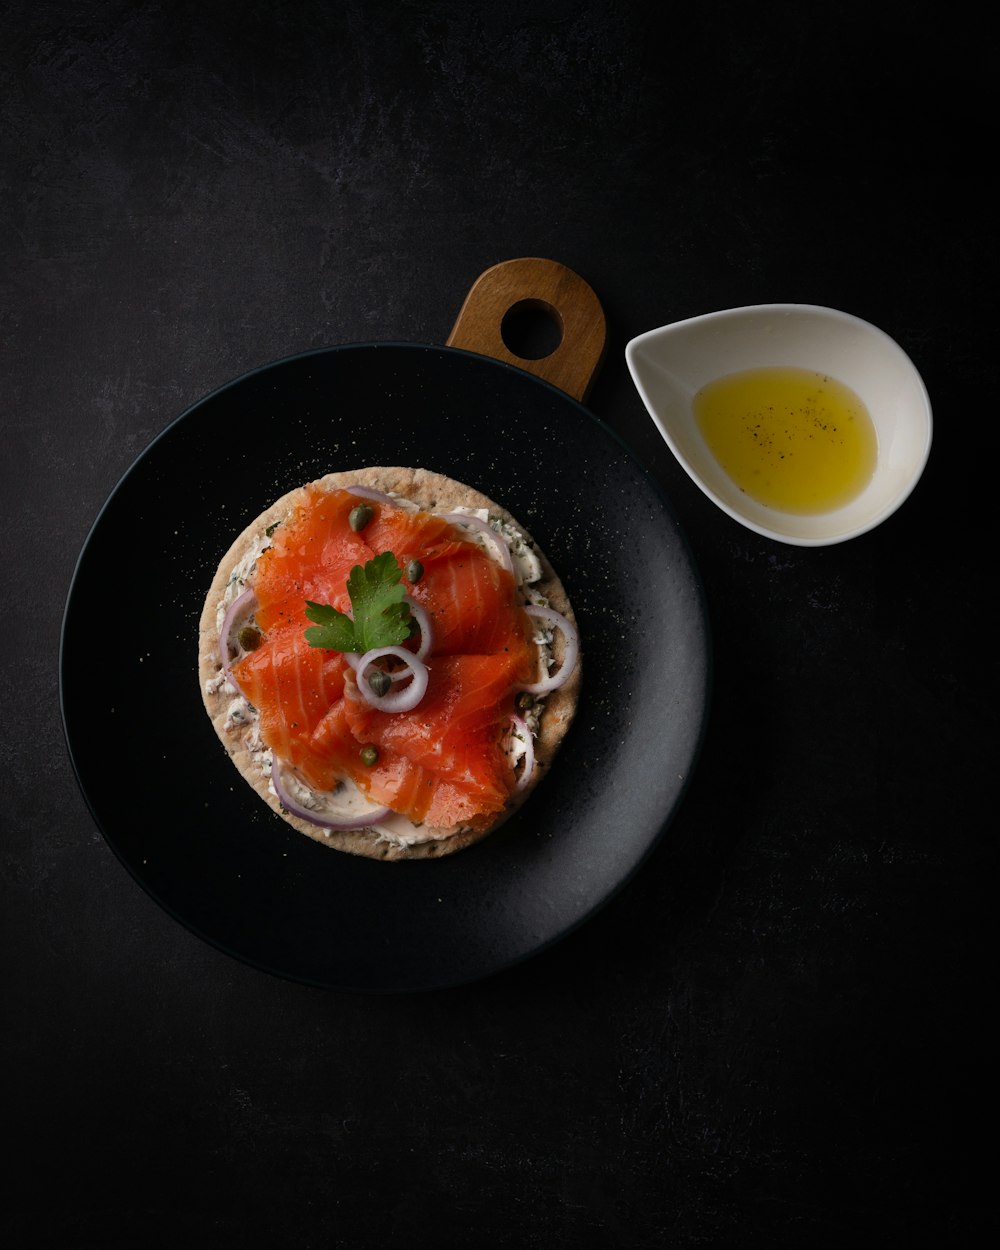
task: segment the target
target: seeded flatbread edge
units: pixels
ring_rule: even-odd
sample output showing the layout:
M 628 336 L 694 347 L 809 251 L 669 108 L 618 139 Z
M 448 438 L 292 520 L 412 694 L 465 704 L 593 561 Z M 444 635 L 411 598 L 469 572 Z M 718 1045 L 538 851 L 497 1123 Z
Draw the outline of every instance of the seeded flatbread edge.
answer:
M 223 689 L 212 691 L 210 686 L 220 673 L 218 607 L 235 568 L 253 548 L 266 528 L 286 519 L 305 498 L 308 487 L 304 485 L 283 495 L 246 527 L 223 556 L 206 597 L 199 624 L 199 679 L 204 705 L 220 740 L 241 775 L 277 815 L 309 838 L 343 852 L 389 861 L 435 858 L 451 854 L 485 838 L 508 819 L 546 775 L 574 717 L 578 703 L 581 678 L 581 661 L 565 685 L 546 696 L 535 743 L 535 771 L 526 786 L 510 798 L 508 805 L 487 828 L 474 830 L 458 827 L 435 830 L 433 840 L 404 846 L 388 840 L 373 830 L 324 830 L 284 810 L 244 740 L 245 727 L 225 728 L 228 707 L 234 696 Z M 420 468 L 368 467 L 357 470 L 331 473 L 309 485 L 330 491 L 356 485 L 403 496 L 430 511 L 445 512 L 461 507 L 486 508 L 517 528 L 531 545 L 542 566 L 543 575 L 533 586 L 555 610 L 575 622 L 574 614 L 561 581 L 525 527 L 503 507 L 475 489 L 439 473 Z M 552 647 L 557 665 L 561 661 L 563 641 L 558 630 Z

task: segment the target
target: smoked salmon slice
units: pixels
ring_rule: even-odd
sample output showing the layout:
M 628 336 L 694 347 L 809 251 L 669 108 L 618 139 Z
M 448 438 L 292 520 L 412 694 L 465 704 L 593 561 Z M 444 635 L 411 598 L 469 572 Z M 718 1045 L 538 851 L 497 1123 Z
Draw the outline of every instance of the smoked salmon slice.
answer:
M 259 713 L 261 738 L 280 758 L 298 769 L 310 786 L 328 790 L 336 781 L 335 761 L 312 741 L 315 731 L 333 704 L 342 699 L 346 664 L 341 655 L 310 648 L 300 633 L 284 628 L 272 630 L 262 645 L 233 667 L 233 673 L 242 692 Z
M 258 559 L 252 583 L 257 600 L 255 622 L 262 635 L 260 645 L 231 667 L 241 691 L 259 713 L 262 742 L 315 789 L 331 790 L 341 778 L 351 778 L 371 800 L 433 827 L 486 824 L 502 810 L 514 788 L 514 774 L 504 742 L 519 687 L 533 680 L 537 664 L 531 619 L 519 603 L 515 577 L 487 554 L 465 531 L 435 514 L 374 502 L 371 519 L 356 533 L 350 515 L 362 501 L 351 492 L 311 490 L 292 516 L 274 531 L 270 546 Z M 428 672 L 428 689 L 414 709 L 404 712 L 386 712 L 370 705 L 358 689 L 354 672 L 341 653 L 308 645 L 306 600 L 351 612 L 346 583 L 352 569 L 390 551 L 403 570 L 406 595 L 428 614 L 432 642 L 423 660 Z M 423 573 L 412 583 L 404 575 L 411 561 L 420 561 Z M 364 747 L 376 747 L 377 761 L 365 765 L 361 754 Z

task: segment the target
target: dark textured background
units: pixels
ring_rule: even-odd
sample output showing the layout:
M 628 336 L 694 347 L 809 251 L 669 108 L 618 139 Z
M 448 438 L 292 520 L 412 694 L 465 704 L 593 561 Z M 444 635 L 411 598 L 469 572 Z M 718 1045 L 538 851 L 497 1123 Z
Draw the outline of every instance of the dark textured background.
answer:
M 2 699 L 2 1109 L 8 1147 L 0 1230 L 14 1246 L 813 1247 L 974 1244 L 995 1227 L 992 1160 L 974 1130 L 995 1127 L 994 1048 L 983 1011 L 993 997 L 995 628 L 985 606 L 995 560 L 985 523 L 995 435 L 994 135 L 986 141 L 997 46 L 955 6 L 566 2 L 273 4 L 47 3 L 8 5 L 0 32 L 3 436 L 6 601 Z M 682 807 L 643 873 L 591 922 L 545 954 L 491 980 L 447 992 L 385 997 L 321 992 L 268 977 L 206 946 L 164 914 L 127 875 L 97 832 L 74 780 L 60 724 L 57 655 L 62 612 L 76 558 L 101 504 L 132 461 L 182 409 L 247 369 L 303 349 L 369 339 L 443 342 L 470 283 L 492 263 L 524 254 L 559 259 L 589 280 L 608 312 L 611 350 L 588 405 L 632 446 L 673 503 L 704 577 L 716 648 L 715 695 L 702 760 Z M 771 300 L 828 303 L 879 324 L 913 357 L 932 395 L 936 443 L 918 491 L 879 531 L 830 549 L 774 544 L 731 522 L 694 488 L 661 442 L 627 376 L 623 345 L 639 331 L 718 308 Z

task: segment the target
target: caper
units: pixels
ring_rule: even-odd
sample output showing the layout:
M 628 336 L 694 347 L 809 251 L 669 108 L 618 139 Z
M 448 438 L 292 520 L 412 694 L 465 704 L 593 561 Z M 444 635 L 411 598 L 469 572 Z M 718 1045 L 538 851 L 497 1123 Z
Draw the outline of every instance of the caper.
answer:
M 389 674 L 382 670 L 376 669 L 367 679 L 368 685 L 373 694 L 380 698 L 388 692 L 392 683 Z
M 521 711 L 526 711 L 534 707 L 535 699 L 534 695 L 527 691 L 521 691 L 516 698 L 516 707 Z
M 349 524 L 353 531 L 358 532 L 364 529 L 374 517 L 374 509 L 366 504 L 360 504 L 351 510 L 349 517 Z
M 379 753 L 377 748 L 371 744 L 361 748 L 360 755 L 361 762 L 368 767 L 374 766 L 377 762 L 379 758 Z
M 237 641 L 241 649 L 245 651 L 254 651 L 261 645 L 262 639 L 262 635 L 259 629 L 252 625 L 244 625 L 239 630 L 237 634 Z
M 425 569 L 419 560 L 414 559 L 409 562 L 406 568 L 406 578 L 412 584 L 417 583 L 422 577 Z

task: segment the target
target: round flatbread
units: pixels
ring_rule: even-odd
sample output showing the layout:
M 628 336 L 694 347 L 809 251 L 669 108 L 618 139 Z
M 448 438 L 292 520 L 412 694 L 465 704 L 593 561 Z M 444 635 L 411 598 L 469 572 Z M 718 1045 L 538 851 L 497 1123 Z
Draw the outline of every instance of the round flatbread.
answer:
M 526 784 L 511 795 L 506 806 L 488 826 L 478 828 L 456 825 L 445 828 L 413 825 L 397 817 L 378 828 L 330 830 L 293 815 L 281 805 L 270 779 L 270 752 L 260 738 L 253 710 L 221 668 L 220 631 L 226 608 L 241 585 L 252 584 L 254 566 L 277 525 L 289 518 L 312 490 L 336 491 L 355 486 L 373 489 L 416 504 L 425 512 L 446 513 L 459 509 L 487 509 L 491 520 L 515 531 L 524 540 L 526 561 L 532 568 L 530 584 L 522 583 L 523 602 L 545 602 L 575 625 L 574 615 L 562 582 L 523 526 L 504 508 L 475 489 L 443 475 L 420 468 L 368 467 L 357 470 L 333 473 L 287 493 L 270 506 L 237 537 L 220 562 L 205 599 L 199 630 L 199 679 L 205 707 L 219 737 L 238 771 L 274 812 L 306 836 L 341 851 L 383 860 L 423 859 L 452 853 L 486 837 L 521 805 L 546 774 L 574 716 L 579 698 L 581 667 L 579 657 L 567 682 L 537 700 L 533 713 L 535 767 Z M 554 669 L 560 667 L 565 647 L 562 632 L 554 629 L 550 648 Z

